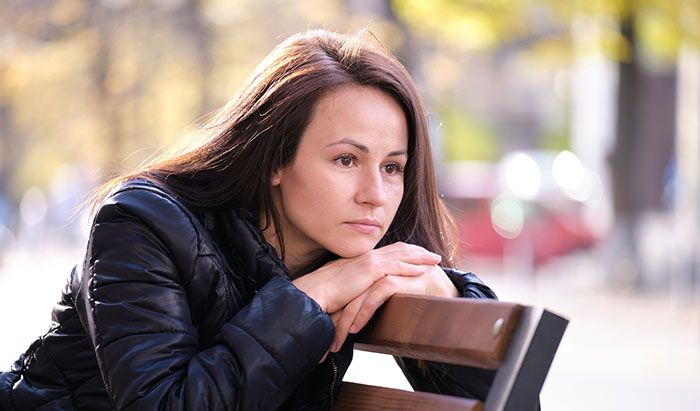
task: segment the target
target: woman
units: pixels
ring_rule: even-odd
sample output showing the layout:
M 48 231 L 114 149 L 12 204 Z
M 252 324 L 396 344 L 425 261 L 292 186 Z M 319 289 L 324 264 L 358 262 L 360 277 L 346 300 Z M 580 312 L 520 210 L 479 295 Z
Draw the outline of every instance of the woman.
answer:
M 26 409 L 298 409 L 330 409 L 352 356 L 352 341 L 380 305 L 396 292 L 495 299 L 494 294 L 473 275 L 450 269 L 448 218 L 437 195 L 424 108 L 408 74 L 392 55 L 362 34 L 348 37 L 320 30 L 293 36 L 278 46 L 257 68 L 239 94 L 199 129 L 207 137 L 199 146 L 161 158 L 149 166 L 109 183 L 100 193 L 83 264 L 75 268 L 53 315 L 55 325 L 0 377 L 0 408 Z M 415 389 L 484 398 L 493 375 L 484 370 L 396 359 Z

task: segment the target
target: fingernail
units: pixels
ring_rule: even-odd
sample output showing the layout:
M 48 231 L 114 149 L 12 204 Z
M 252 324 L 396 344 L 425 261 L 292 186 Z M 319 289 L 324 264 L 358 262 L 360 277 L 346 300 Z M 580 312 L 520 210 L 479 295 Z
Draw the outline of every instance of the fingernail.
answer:
M 354 324 L 350 327 L 349 332 L 353 334 L 357 333 L 358 329 L 357 329 L 358 327 Z

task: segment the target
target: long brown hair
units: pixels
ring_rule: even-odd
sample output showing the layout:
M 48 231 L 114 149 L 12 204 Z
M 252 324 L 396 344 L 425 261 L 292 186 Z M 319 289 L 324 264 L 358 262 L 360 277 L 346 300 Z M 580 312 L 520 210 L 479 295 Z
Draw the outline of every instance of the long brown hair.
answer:
M 240 207 L 255 211 L 264 210 L 268 222 L 272 221 L 284 259 L 284 244 L 278 216 L 272 201 L 271 177 L 273 172 L 292 163 L 302 134 L 321 95 L 336 87 L 353 84 L 374 87 L 385 92 L 398 102 L 406 116 L 409 133 L 409 159 L 404 176 L 404 196 L 392 224 L 378 246 L 400 241 L 416 244 L 442 255 L 442 265 L 450 266 L 454 251 L 454 225 L 438 194 L 429 138 L 426 110 L 411 77 L 398 60 L 366 30 L 350 36 L 322 30 L 314 30 L 292 36 L 280 44 L 259 64 L 236 96 L 197 129 L 203 142 L 183 152 L 166 154 L 130 174 L 113 179 L 100 188 L 95 197 L 98 202 L 121 182 L 132 177 L 144 177 L 165 185 L 189 204 L 203 208 Z

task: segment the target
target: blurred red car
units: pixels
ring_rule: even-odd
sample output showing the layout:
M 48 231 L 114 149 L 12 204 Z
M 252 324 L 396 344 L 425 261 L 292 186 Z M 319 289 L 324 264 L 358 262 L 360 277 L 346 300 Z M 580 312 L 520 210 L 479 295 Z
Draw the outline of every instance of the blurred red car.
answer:
M 530 249 L 533 264 L 537 266 L 554 257 L 563 255 L 578 249 L 592 247 L 598 239 L 596 232 L 584 218 L 585 203 L 567 197 L 558 190 L 547 167 L 553 163 L 556 153 L 538 152 L 539 158 L 529 154 L 528 166 L 540 168 L 538 189 L 527 195 L 519 195 L 504 187 L 504 162 L 512 161 L 513 156 L 507 157 L 499 164 L 470 163 L 454 164 L 444 171 L 441 180 L 441 189 L 445 196 L 445 200 L 454 215 L 459 234 L 460 244 L 459 251 L 464 257 L 475 256 L 502 259 L 509 248 Z M 528 170 L 515 170 L 518 177 L 527 176 Z M 531 170 L 533 177 L 538 174 Z

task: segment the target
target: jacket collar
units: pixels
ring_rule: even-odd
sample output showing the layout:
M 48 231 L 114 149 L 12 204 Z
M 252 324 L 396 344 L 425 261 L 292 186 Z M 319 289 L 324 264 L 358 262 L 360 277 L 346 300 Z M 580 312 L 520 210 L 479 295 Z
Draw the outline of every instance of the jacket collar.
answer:
M 237 208 L 221 211 L 218 222 L 226 243 L 220 245 L 224 247 L 228 246 L 233 248 L 231 254 L 243 268 L 244 281 L 255 291 L 260 290 L 273 276 L 281 276 L 291 280 L 291 275 L 279 257 L 275 249 L 266 241 L 262 232 L 259 227 L 257 215 L 248 210 Z

